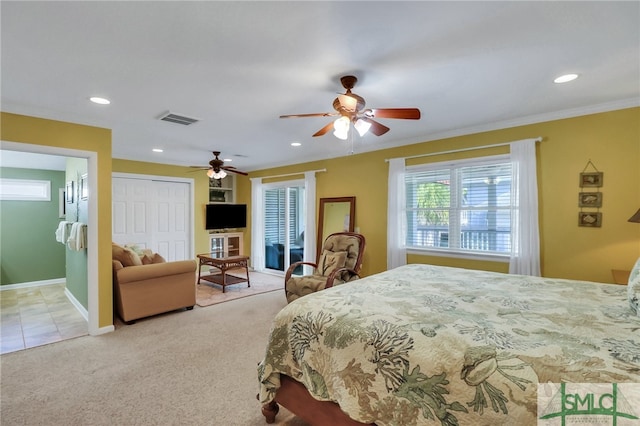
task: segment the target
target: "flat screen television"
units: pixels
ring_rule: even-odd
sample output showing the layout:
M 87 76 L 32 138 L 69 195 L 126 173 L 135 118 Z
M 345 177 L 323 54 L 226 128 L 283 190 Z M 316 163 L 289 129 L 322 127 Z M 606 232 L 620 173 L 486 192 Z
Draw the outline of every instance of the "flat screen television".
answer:
M 236 228 L 245 228 L 247 219 L 247 208 L 246 204 L 224 204 L 207 204 L 206 206 L 205 225 L 207 230 L 214 230 Z

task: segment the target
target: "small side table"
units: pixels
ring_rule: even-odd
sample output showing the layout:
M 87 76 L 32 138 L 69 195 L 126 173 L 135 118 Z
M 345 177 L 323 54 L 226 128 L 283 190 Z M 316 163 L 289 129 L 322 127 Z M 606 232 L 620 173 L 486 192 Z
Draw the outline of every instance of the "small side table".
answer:
M 244 282 L 246 282 L 250 288 L 250 279 L 248 267 L 248 256 L 226 256 L 221 252 L 214 252 L 210 253 L 197 255 L 199 262 L 197 283 L 203 280 L 223 286 L 222 291 L 224 294 L 226 286 Z M 214 273 L 206 275 L 201 275 L 201 270 L 204 265 L 212 266 L 220 270 L 220 273 Z M 241 268 L 245 270 L 246 274 L 246 278 L 228 274 L 227 270 Z
M 612 273 L 614 281 L 617 284 L 627 285 L 628 283 L 629 278 L 630 274 L 630 271 L 626 270 L 620 270 L 612 269 Z

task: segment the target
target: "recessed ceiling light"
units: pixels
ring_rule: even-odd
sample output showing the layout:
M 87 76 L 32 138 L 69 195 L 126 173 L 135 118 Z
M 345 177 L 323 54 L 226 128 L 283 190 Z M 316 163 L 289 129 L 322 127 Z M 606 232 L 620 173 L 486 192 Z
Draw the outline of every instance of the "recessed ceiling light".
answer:
M 110 100 L 106 99 L 107 98 L 95 97 L 91 97 L 90 100 L 91 101 L 97 104 L 106 105 L 110 104 Z
M 554 83 L 564 83 L 572 81 L 578 78 L 578 74 L 568 74 L 557 77 L 558 78 L 554 79 Z
M 292 141 L 291 146 L 296 147 L 302 146 L 301 145 L 301 143 L 297 142 L 293 142 Z
M 155 148 L 151 150 L 154 152 L 161 153 L 163 152 L 163 149 L 158 148 Z

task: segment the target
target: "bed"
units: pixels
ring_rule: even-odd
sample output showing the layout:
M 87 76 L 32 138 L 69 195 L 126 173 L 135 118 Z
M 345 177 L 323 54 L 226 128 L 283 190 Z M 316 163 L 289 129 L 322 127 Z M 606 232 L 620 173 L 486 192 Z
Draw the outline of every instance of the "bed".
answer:
M 640 317 L 631 308 L 626 286 L 579 281 L 533 277 L 464 269 L 411 264 L 306 296 L 286 306 L 274 319 L 264 357 L 258 366 L 259 397 L 267 423 L 273 422 L 280 403 L 312 425 L 463 425 L 536 424 L 538 384 L 579 383 L 640 383 Z

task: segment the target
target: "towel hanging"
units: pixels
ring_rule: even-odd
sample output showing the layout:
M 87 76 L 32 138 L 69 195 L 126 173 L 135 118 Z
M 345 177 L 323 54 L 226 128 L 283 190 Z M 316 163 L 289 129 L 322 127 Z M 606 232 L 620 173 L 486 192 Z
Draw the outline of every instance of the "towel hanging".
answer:
M 70 250 L 79 251 L 87 247 L 87 231 L 86 233 L 87 225 L 80 222 L 74 222 L 71 227 L 71 231 L 67 240 L 67 245 Z
M 58 226 L 58 227 L 55 232 L 56 241 L 65 244 L 68 240 L 72 225 L 72 222 L 66 221 L 61 221 Z

